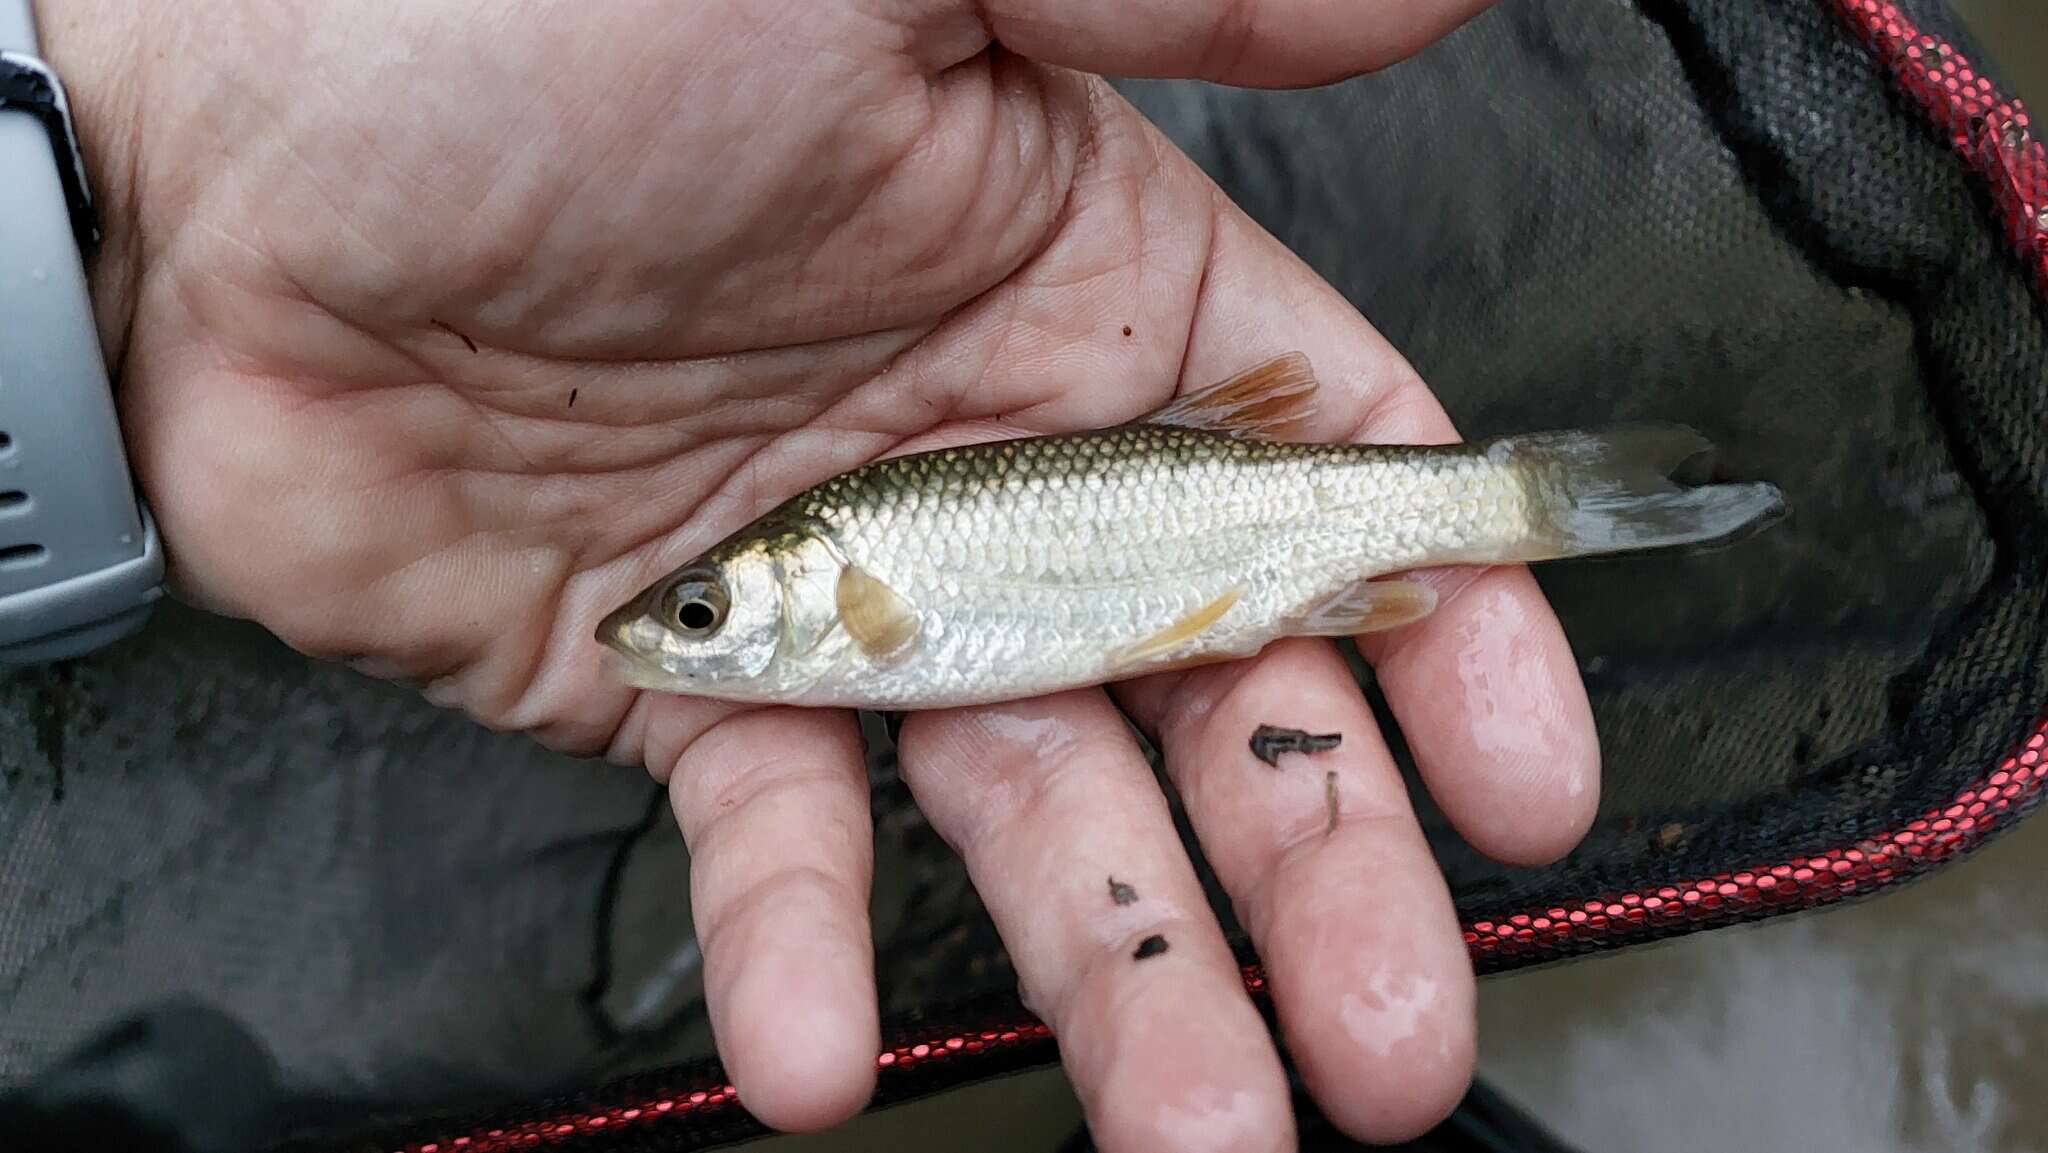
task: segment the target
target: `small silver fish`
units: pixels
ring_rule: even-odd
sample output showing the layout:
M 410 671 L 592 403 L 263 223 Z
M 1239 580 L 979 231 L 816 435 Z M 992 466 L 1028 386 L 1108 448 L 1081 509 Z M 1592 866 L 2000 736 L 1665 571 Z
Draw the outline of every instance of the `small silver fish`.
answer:
M 1540 433 L 1442 447 L 1296 443 L 1283 435 L 1313 412 L 1316 383 L 1305 357 L 1288 353 L 1177 401 L 1140 422 L 1105 430 L 947 449 L 873 462 L 801 493 L 652 585 L 603 619 L 596 638 L 618 654 L 614 673 L 639 688 L 729 700 L 894 711 L 998 702 L 1252 655 L 1280 637 L 1352 635 L 1401 627 L 1434 611 L 1436 595 L 1426 583 L 1375 577 L 1430 566 L 1538 561 L 1709 542 L 1776 520 L 1785 502 L 1768 482 L 1680 487 L 1668 474 L 1712 446 L 1677 425 Z

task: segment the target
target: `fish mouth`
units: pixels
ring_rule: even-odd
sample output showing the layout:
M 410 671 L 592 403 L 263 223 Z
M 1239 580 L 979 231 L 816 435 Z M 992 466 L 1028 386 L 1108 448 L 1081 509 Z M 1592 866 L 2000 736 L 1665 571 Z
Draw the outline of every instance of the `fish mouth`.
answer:
M 669 692 L 678 691 L 678 684 L 687 684 L 687 677 L 680 681 L 666 673 L 655 664 L 635 653 L 610 646 L 601 653 L 599 663 L 605 674 L 617 683 L 629 688 Z
M 630 647 L 629 637 L 635 622 L 643 616 L 640 603 L 644 598 L 637 598 L 615 609 L 602 618 L 594 633 L 596 641 L 625 654 Z
M 594 637 L 603 647 L 600 663 L 606 674 L 617 682 L 633 688 L 673 691 L 695 679 L 686 673 L 678 673 L 664 666 L 660 657 L 665 631 L 650 613 L 661 591 L 660 586 L 655 586 L 605 615 L 594 630 Z
M 625 654 L 638 657 L 659 646 L 658 630 L 644 627 L 650 622 L 664 585 L 658 583 L 645 588 L 602 618 L 594 631 L 595 640 Z

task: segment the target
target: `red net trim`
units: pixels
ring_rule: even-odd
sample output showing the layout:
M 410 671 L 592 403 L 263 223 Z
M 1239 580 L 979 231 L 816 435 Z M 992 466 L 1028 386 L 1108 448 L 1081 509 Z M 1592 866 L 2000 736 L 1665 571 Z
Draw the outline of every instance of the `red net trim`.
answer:
M 1574 907 L 1550 907 L 1471 921 L 1464 937 L 1478 969 L 1497 970 L 1538 957 L 1589 952 L 1797 909 L 1816 908 L 1875 893 L 1926 872 L 1984 842 L 1998 825 L 2012 821 L 2039 801 L 2048 776 L 2048 715 L 2042 716 L 1998 766 L 1947 803 L 1896 830 L 1816 855 L 1633 892 L 1606 895 Z M 733 1085 L 711 1081 L 569 1113 L 404 1146 L 394 1153 L 496 1153 L 539 1148 L 614 1146 L 611 1137 L 668 1123 L 691 1127 L 716 1124 L 754 1130 L 749 1118 L 734 1117 L 740 1100 Z M 1016 1069 L 1051 1062 L 1057 1054 L 1048 1026 L 1020 1013 L 1016 1025 L 971 1031 L 938 1029 L 894 1046 L 878 1055 L 878 1100 L 900 1100 L 919 1095 L 915 1082 L 937 1065 L 994 1064 Z M 1262 1002 L 1269 994 L 1262 968 L 1251 964 L 1241 970 L 1247 991 Z M 968 1074 L 949 1079 L 954 1084 L 973 1078 Z
M 1919 875 L 1983 842 L 1998 825 L 2013 820 L 2039 800 L 2048 769 L 2048 717 L 2043 717 L 1995 770 L 1963 790 L 1952 801 L 1893 831 L 1815 855 L 1637 891 L 1606 895 L 1571 907 L 1555 906 L 1473 921 L 1466 928 L 1464 939 L 1481 969 L 1501 969 L 1501 960 L 1547 954 L 1562 955 L 1611 947 L 1639 938 L 1672 935 L 1731 921 L 1755 919 L 1788 910 L 1813 908 L 1872 893 Z
M 1477 969 L 1491 972 L 1535 960 L 1591 952 L 1794 910 L 1813 909 L 1872 894 L 1916 877 L 1973 848 L 2038 801 L 2048 772 L 2048 715 L 2044 715 L 2000 764 L 1949 802 L 1896 830 L 1817 855 L 1560 905 L 1468 921 L 1464 936 Z M 1888 0 L 1827 0 L 1990 190 L 2015 251 L 2026 261 L 2040 291 L 2048 292 L 2048 150 L 2031 134 L 2029 114 L 1943 39 L 1921 32 Z M 741 1111 L 736 1088 L 715 1078 L 611 1106 L 593 1107 L 403 1146 L 392 1153 L 499 1153 L 540 1148 L 630 1147 L 656 1127 L 723 1131 L 719 1141 L 762 1130 Z M 912 1098 L 933 1066 L 969 1064 L 1021 1068 L 1057 1059 L 1049 1028 L 1019 1011 L 1017 1024 L 990 1030 L 935 1029 L 879 1054 L 877 1102 Z M 1247 991 L 1262 1002 L 1269 991 L 1260 965 L 1242 970 Z M 977 1076 L 964 1072 L 940 1084 L 960 1084 Z
M 1631 893 L 1615 893 L 1577 905 L 1511 913 L 1465 924 L 1464 940 L 1480 969 L 1504 969 L 1516 960 L 1596 950 L 1845 901 L 1897 885 L 1985 842 L 1995 828 L 2033 807 L 2048 779 L 2048 717 L 2042 717 L 1999 765 L 1946 804 L 1901 827 L 1846 848 Z M 739 1115 L 739 1092 L 729 1083 L 710 1081 L 620 1102 L 403 1146 L 394 1153 L 507 1153 L 521 1149 L 612 1146 L 615 1138 L 653 1126 L 718 1124 L 752 1130 L 750 1119 Z M 895 1045 L 876 1058 L 879 1100 L 902 1100 L 919 1092 L 901 1081 L 920 1081 L 938 1065 L 989 1065 L 992 1056 L 1010 1070 L 1056 1061 L 1052 1029 L 1022 1013 L 1014 1026 L 957 1031 L 941 1028 Z M 1245 990 L 1258 999 L 1269 997 L 1264 970 L 1249 964 L 1243 971 Z
M 2015 250 L 2025 259 L 2038 287 L 2048 292 L 2048 153 L 2030 131 L 2030 117 L 2020 100 L 2006 96 L 1962 54 L 1938 37 L 1920 31 L 1889 0 L 1831 0 L 1853 31 L 1890 73 L 1897 87 L 1915 101 L 1966 164 L 1987 184 Z
M 737 1088 L 728 1083 L 704 1083 L 636 1095 L 624 1094 L 618 1104 L 588 1107 L 524 1122 L 492 1125 L 457 1135 L 405 1145 L 400 1153 L 513 1153 L 518 1150 L 635 1146 L 631 1139 L 671 1125 L 678 1129 L 719 1128 L 721 1141 L 763 1131 L 751 1118 L 731 1116 L 739 1112 Z M 1016 1068 L 1046 1064 L 1057 1057 L 1049 1027 L 1034 1020 L 1025 1020 L 1013 1027 L 950 1032 L 934 1031 L 926 1040 L 908 1040 L 880 1053 L 876 1061 L 881 1085 L 877 1098 L 906 1096 L 894 1082 L 923 1078 L 935 1066 L 964 1063 L 991 1064 L 991 1058 L 1003 1058 L 1003 1067 Z

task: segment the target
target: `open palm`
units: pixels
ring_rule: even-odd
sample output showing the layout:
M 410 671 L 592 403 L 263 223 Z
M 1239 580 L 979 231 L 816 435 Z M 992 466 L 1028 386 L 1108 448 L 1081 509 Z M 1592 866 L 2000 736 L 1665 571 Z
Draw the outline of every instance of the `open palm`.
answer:
M 73 88 L 116 213 L 97 291 L 124 376 L 124 420 L 183 597 L 264 624 L 303 651 L 417 683 L 431 699 L 562 748 L 644 765 L 668 786 L 692 854 L 694 899 L 717 1042 L 746 1104 L 769 1125 L 802 1129 L 843 1120 L 869 1093 L 878 1038 L 866 907 L 872 849 L 858 733 L 850 713 L 740 708 L 632 691 L 604 676 L 594 623 L 629 594 L 796 490 L 873 458 L 930 444 L 1104 427 L 1283 351 L 1305 351 L 1322 381 L 1321 439 L 1453 440 L 1447 417 L 1407 366 L 1343 300 L 1245 217 L 1092 71 L 1303 85 L 1392 62 L 1463 20 L 1481 0 L 1366 6 L 1327 0 L 982 0 L 427 3 L 212 0 L 160 17 L 146 54 L 111 0 L 52 0 L 45 41 Z M 1285 1079 L 1144 763 L 1102 690 L 911 718 L 901 733 L 902 770 L 933 825 L 961 851 L 1108 1149 L 1280 1148 L 1292 1144 Z M 1116 686 L 1117 701 L 1158 740 L 1201 840 L 1266 960 L 1290 1051 L 1326 1110 L 1352 1133 L 1382 1141 L 1418 1133 L 1453 1105 L 1473 1065 L 1473 981 L 1446 892 L 1366 704 L 1330 642 L 1277 644 L 1258 659 Z M 1438 574 L 1446 603 L 1419 626 L 1365 642 L 1433 793 L 1474 844 L 1511 862 L 1551 860 L 1583 833 L 1599 786 L 1594 730 L 1565 640 L 1525 570 Z M 1245 746 L 1261 722 L 1345 734 L 1311 769 L 1269 770 Z M 1327 831 L 1324 769 L 1336 773 L 1342 821 Z M 1137 965 L 1133 945 L 1155 933 L 1172 949 Z M 1139 899 L 1108 900 L 1111 873 Z

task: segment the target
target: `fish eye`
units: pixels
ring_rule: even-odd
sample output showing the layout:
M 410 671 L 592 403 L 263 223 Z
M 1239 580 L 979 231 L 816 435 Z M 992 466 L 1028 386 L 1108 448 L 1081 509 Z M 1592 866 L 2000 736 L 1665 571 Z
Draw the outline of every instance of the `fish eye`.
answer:
M 667 615 L 669 622 L 682 632 L 700 635 L 716 630 L 725 620 L 729 604 L 728 596 L 722 584 L 713 576 L 706 574 L 687 577 L 672 586 L 667 596 Z

